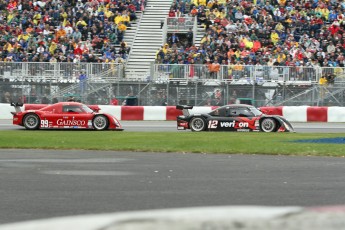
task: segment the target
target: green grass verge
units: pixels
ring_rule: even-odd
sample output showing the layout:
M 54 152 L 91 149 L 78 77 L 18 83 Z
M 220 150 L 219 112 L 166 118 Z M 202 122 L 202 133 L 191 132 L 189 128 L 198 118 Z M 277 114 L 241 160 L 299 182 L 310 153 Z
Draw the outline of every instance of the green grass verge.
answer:
M 117 132 L 107 131 L 103 132 L 91 131 L 36 131 L 16 130 L 14 131 L 0 131 L 0 148 L 43 149 L 73 149 L 96 150 L 119 150 L 134 151 L 157 152 L 180 152 L 205 153 L 255 154 L 286 155 L 298 155 L 305 156 L 309 155 L 318 156 L 345 156 L 345 144 L 327 144 L 305 143 L 295 143 L 293 140 L 327 138 L 342 137 L 342 134 L 325 134 L 289 133 L 248 133 L 226 132 L 205 132 L 201 133 L 187 132 L 150 132 Z

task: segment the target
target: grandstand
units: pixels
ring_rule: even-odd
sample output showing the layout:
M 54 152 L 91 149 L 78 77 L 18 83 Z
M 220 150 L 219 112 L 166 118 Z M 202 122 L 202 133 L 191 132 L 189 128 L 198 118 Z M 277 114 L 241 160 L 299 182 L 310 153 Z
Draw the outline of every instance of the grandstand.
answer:
M 12 0 L 8 3 L 0 5 L 2 11 L 0 31 L 1 41 L 0 61 L 1 102 L 7 102 L 9 98 L 41 104 L 43 98 L 63 100 L 72 95 L 87 103 L 102 103 L 107 104 L 115 97 L 123 101 L 129 93 L 136 95 L 139 105 L 161 105 L 181 103 L 200 105 L 214 104 L 216 90 L 222 91 L 221 105 L 243 100 L 260 105 L 344 105 L 344 92 L 343 88 L 345 39 L 344 4 L 333 1 L 320 1 L 308 2 L 279 0 L 281 1 L 183 0 L 174 1 L 168 0 L 88 1 L 84 0 L 72 1 L 36 1 L 32 2 Z M 86 90 L 81 92 L 81 83 L 79 77 L 83 71 L 87 75 Z M 320 85 L 319 81 L 324 76 L 328 77 L 328 83 Z

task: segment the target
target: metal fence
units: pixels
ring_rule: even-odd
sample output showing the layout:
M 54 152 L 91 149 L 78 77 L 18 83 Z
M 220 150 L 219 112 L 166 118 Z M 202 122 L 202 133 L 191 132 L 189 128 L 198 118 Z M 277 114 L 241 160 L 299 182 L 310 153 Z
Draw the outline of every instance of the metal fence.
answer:
M 150 78 L 134 79 L 127 79 L 123 74 L 124 66 L 111 63 L 14 63 L 0 62 L 0 102 L 4 103 L 12 101 L 24 101 L 28 103 L 51 103 L 56 100 L 63 101 L 71 97 L 89 104 L 108 104 L 113 103 L 121 105 L 129 97 L 136 100 L 132 104 L 143 105 L 166 105 L 187 104 L 200 106 L 205 105 L 220 105 L 232 103 L 249 103 L 257 106 L 274 105 L 328 105 L 345 106 L 345 68 L 326 68 L 267 66 L 249 66 L 221 65 L 218 71 L 212 72 L 207 65 L 164 65 L 152 64 Z M 325 76 L 330 74 L 335 76 L 334 82 L 324 85 L 319 85 L 320 76 Z M 84 72 L 88 78 L 82 82 L 79 77 Z
M 209 80 L 230 81 L 239 84 L 253 84 L 254 82 L 259 84 L 265 82 L 270 81 L 294 83 L 305 82 L 315 83 L 319 81 L 320 77 L 328 73 L 333 73 L 339 76 L 345 73 L 343 68 L 332 68 L 310 67 L 271 66 L 251 65 L 216 65 L 212 64 L 208 65 L 202 65 L 194 64 L 196 65 L 173 64 L 154 64 L 153 79 L 173 79 L 196 80 Z
M 51 63 L 41 62 L 35 63 L 25 62 L 21 63 L 7 62 L 0 62 L 0 79 L 4 81 L 14 82 L 18 81 L 41 82 L 45 83 L 48 82 L 68 82 L 72 83 L 77 81 L 82 71 L 86 73 L 90 82 L 100 81 L 104 81 L 111 82 L 123 77 L 123 65 L 112 63 Z
M 96 93 L 96 96 L 103 98 L 102 92 L 113 85 L 116 82 L 123 78 L 124 68 L 123 64 L 107 63 L 46 63 L 42 62 L 38 63 L 26 63 L 0 62 L 0 79 L 1 85 L 0 89 L 2 102 L 7 102 L 9 93 L 11 100 L 24 101 L 31 103 L 51 102 L 56 99 L 60 101 L 65 100 L 69 97 L 75 97 L 85 101 L 92 93 Z M 86 79 L 82 81 L 79 79 L 81 74 L 86 74 Z

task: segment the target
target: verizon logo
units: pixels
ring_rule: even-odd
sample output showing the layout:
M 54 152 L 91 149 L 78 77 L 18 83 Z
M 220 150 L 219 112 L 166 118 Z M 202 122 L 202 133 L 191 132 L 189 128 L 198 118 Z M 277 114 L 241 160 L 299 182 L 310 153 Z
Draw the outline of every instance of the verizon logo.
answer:
M 228 128 L 235 127 L 236 123 L 236 121 L 231 121 L 233 122 L 220 122 L 220 127 Z M 248 122 L 238 122 L 237 121 L 238 127 L 244 128 L 245 127 L 249 127 L 249 126 Z

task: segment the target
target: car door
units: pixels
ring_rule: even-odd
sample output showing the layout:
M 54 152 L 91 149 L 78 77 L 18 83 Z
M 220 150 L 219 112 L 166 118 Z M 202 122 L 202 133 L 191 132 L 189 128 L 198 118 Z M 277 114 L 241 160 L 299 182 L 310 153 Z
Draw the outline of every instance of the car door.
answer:
M 230 107 L 226 106 L 216 110 L 215 110 L 209 114 L 212 116 L 208 118 L 208 129 L 211 131 L 235 131 L 234 116 L 233 116 L 236 112 Z
M 227 107 L 222 117 L 220 117 L 219 122 L 218 129 L 222 131 L 236 131 L 238 123 L 236 122 L 239 115 L 239 111 L 235 108 L 231 107 Z
M 256 123 L 258 119 L 257 119 L 252 111 L 246 107 L 239 107 L 241 108 L 237 108 L 232 111 L 233 122 L 234 124 L 234 129 L 237 131 L 249 131 L 256 130 Z
M 88 128 L 91 126 L 91 122 L 93 115 L 85 112 L 80 105 L 64 105 L 60 114 L 59 113 L 57 117 L 55 117 L 55 126 L 57 126 L 57 128 L 79 128 L 83 129 L 84 128 Z
M 61 105 L 53 105 L 46 108 L 42 111 L 40 115 L 41 121 L 40 128 L 43 129 L 50 129 L 59 128 L 57 124 L 57 120 L 60 119 L 61 119 Z
M 224 107 L 223 111 L 218 111 L 218 113 L 210 114 L 213 116 L 209 119 L 208 124 L 208 126 L 209 130 L 226 131 L 250 131 L 254 127 L 255 129 L 255 123 L 254 114 L 248 109 L 244 107 L 239 107 L 241 108 L 236 107 L 232 107 L 228 106 L 230 107 Z

